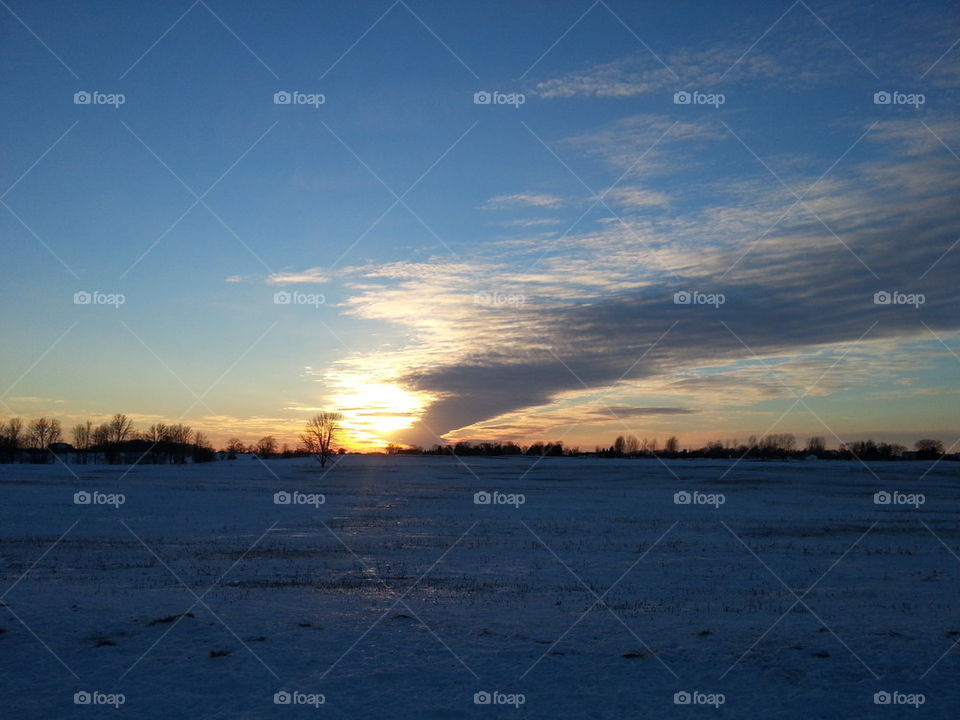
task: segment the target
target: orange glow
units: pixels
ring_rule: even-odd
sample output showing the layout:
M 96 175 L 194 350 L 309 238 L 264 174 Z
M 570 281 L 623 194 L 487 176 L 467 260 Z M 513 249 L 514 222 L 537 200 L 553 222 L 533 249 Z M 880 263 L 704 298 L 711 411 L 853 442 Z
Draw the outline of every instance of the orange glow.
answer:
M 389 442 L 393 433 L 411 427 L 432 399 L 426 394 L 407 390 L 392 382 L 351 373 L 345 373 L 334 377 L 338 390 L 329 397 L 329 406 L 343 412 L 344 444 L 355 450 L 368 450 L 381 449 Z

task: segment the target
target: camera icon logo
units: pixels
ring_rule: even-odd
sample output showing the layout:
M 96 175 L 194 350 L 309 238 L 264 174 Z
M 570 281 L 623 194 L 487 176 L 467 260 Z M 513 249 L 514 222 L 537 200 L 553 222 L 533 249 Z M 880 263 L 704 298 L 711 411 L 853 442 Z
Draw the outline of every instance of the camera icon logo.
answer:
M 74 704 L 81 705 L 87 705 L 91 704 L 92 698 L 91 694 L 87 691 L 80 691 L 74 694 L 73 699 Z
M 82 490 L 74 493 L 73 498 L 74 504 L 81 505 L 86 505 L 91 504 L 92 499 L 92 495 L 88 491 Z
M 874 94 L 873 99 L 875 104 L 880 105 L 887 105 L 891 104 L 892 98 L 891 93 L 884 91 L 879 91 Z
M 687 91 L 678 91 L 674 93 L 673 100 L 674 104 L 683 105 L 687 105 L 691 103 L 692 97 L 691 93 Z
M 491 104 L 492 100 L 492 96 L 490 92 L 486 91 L 479 91 L 474 93 L 473 99 L 474 104 L 481 105 L 487 105 Z
M 292 500 L 292 496 L 289 492 L 285 491 L 280 491 L 275 493 L 273 497 L 274 504 L 283 505 L 291 504 Z
M 91 304 L 92 300 L 92 294 L 86 291 L 79 291 L 74 293 L 73 300 L 74 304 L 80 305 L 84 305 Z
M 291 704 L 292 700 L 292 694 L 286 691 L 279 691 L 273 695 L 273 700 L 274 704 L 283 705 Z
M 682 505 L 691 504 L 692 498 L 691 494 L 687 491 L 679 491 L 674 494 L 673 499 L 675 504 Z
M 490 693 L 486 691 L 480 691 L 475 693 L 473 697 L 475 704 L 482 705 L 487 705 L 492 703 L 492 697 Z
M 274 93 L 273 100 L 274 104 L 279 105 L 286 105 L 290 104 L 292 100 L 292 94 L 286 91 L 279 91 Z
M 679 291 L 674 293 L 673 300 L 674 298 L 674 304 L 683 305 L 687 305 L 691 304 L 692 296 L 690 292 L 686 291 Z
M 880 491 L 874 494 L 874 503 L 880 505 L 889 505 L 892 501 L 892 497 L 890 493 L 886 491 Z
M 686 705 L 691 704 L 692 698 L 691 694 L 686 691 L 679 691 L 674 694 L 673 699 L 674 704 L 681 705 Z
M 880 705 L 884 705 L 891 704 L 892 697 L 890 693 L 886 691 L 879 691 L 874 694 L 873 699 L 875 704 Z
M 486 505 L 491 504 L 492 500 L 492 495 L 487 491 L 480 491 L 474 494 L 474 504 L 481 505 Z
M 292 296 L 290 292 L 286 291 L 279 291 L 274 294 L 273 301 L 274 299 L 274 304 L 283 305 L 287 305 L 291 304 Z
M 891 304 L 892 300 L 892 296 L 890 292 L 886 291 L 879 291 L 874 294 L 874 304 L 881 305 L 887 305 Z
M 73 98 L 74 104 L 80 105 L 84 105 L 91 104 L 92 96 L 90 92 L 84 91 L 79 91 L 74 93 Z

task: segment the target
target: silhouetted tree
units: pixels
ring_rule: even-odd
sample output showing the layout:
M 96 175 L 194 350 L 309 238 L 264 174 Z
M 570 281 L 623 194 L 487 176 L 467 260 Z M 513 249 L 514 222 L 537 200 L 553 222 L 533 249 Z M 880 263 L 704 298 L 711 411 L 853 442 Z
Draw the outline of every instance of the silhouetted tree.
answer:
M 331 411 L 326 411 L 313 416 L 308 422 L 304 433 L 299 436 L 309 452 L 314 455 L 323 468 L 333 452 L 333 444 L 341 431 L 342 413 Z
M 271 457 L 276 453 L 277 441 L 273 436 L 268 435 L 263 437 L 257 442 L 256 451 L 259 456 L 267 458 Z
M 109 442 L 118 443 L 124 442 L 131 437 L 133 430 L 133 422 L 125 414 L 117 413 L 111 419 L 108 424 L 109 430 Z
M 914 446 L 917 453 L 917 459 L 936 459 L 943 455 L 944 451 L 942 441 L 927 438 L 918 440 Z

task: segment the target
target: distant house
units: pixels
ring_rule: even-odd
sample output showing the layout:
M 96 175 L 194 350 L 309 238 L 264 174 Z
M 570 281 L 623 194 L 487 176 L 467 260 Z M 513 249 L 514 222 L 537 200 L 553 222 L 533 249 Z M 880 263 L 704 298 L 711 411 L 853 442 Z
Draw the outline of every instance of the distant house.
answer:
M 55 442 L 48 445 L 48 449 L 52 452 L 56 454 L 64 454 L 72 452 L 75 450 L 71 444 L 63 442 Z

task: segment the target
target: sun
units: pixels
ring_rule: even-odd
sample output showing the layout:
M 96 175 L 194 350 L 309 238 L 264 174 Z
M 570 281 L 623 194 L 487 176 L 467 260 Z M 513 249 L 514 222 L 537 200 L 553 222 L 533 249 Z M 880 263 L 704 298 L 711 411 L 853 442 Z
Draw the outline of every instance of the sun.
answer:
M 427 394 L 408 390 L 395 383 L 374 378 L 366 378 L 351 373 L 337 377 L 338 391 L 329 398 L 331 406 L 336 408 L 344 415 L 342 424 L 350 446 L 356 449 L 380 449 L 390 441 L 390 436 L 397 431 L 412 427 L 431 400 Z

